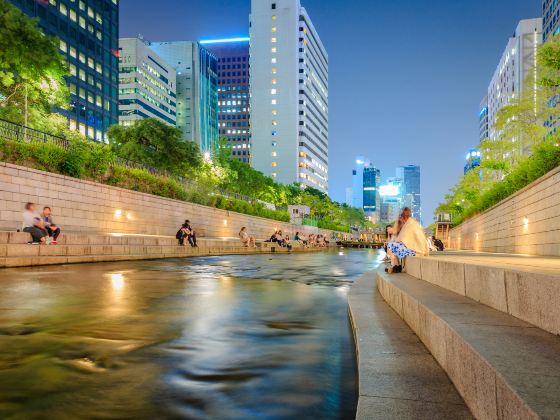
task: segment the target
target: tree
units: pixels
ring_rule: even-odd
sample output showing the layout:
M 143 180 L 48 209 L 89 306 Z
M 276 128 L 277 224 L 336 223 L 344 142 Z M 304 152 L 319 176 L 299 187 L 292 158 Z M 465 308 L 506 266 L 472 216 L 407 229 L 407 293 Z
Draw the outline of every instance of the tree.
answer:
M 199 170 L 204 161 L 197 145 L 193 142 L 182 140 L 182 133 L 180 129 L 169 125 L 153 118 L 147 118 L 135 122 L 129 126 L 115 125 L 109 128 L 108 135 L 110 145 L 118 156 L 140 163 L 181 175 L 191 174 Z
M 37 21 L 26 16 L 17 8 L 4 0 L 0 0 L 0 64 L 0 116 L 15 122 L 35 126 L 45 119 L 55 107 L 63 108 L 68 106 L 69 102 L 68 97 L 69 93 L 64 78 L 67 74 L 67 64 L 58 49 L 58 41 L 54 38 L 45 36 L 43 32 L 37 27 Z

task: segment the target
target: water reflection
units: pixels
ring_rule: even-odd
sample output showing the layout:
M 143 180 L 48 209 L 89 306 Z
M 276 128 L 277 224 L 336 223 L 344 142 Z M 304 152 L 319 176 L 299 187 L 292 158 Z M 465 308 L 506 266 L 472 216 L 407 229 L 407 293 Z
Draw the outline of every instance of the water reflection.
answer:
M 2 293 L 0 297 L 0 417 L 111 418 L 352 418 L 354 413 L 356 395 L 353 357 L 347 317 L 346 294 L 354 278 L 377 264 L 375 252 L 357 251 L 343 253 L 209 258 L 71 266 L 2 271 Z

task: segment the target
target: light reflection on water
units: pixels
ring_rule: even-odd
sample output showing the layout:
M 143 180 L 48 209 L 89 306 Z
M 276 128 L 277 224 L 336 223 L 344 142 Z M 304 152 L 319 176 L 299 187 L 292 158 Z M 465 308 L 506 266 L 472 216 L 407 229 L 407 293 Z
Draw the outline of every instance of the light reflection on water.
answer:
M 342 255 L 331 253 L 219 257 L 38 268 L 31 270 L 6 270 L 1 272 L 0 317 L 0 417 L 109 418 L 353 418 L 356 400 L 355 365 L 347 316 L 347 291 L 356 277 L 377 265 L 377 254 L 372 251 L 346 252 Z

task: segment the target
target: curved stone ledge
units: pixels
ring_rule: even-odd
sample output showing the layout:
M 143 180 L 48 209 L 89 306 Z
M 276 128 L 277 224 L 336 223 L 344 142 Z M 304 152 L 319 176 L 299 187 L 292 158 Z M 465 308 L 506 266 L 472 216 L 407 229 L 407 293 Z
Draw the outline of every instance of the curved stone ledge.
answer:
M 412 419 L 471 419 L 472 416 L 445 373 L 413 332 L 387 304 L 376 289 L 375 273 L 370 272 L 358 279 L 351 288 L 348 297 L 350 318 L 356 345 L 359 381 L 359 398 L 356 419 Z
M 417 278 L 441 287 L 489 306 L 495 309 L 509 314 L 554 334 L 560 334 L 560 273 L 553 268 L 533 266 L 524 268 L 522 264 L 508 263 L 508 258 L 512 259 L 521 257 L 478 256 L 478 260 L 462 260 L 458 257 L 449 256 L 443 257 L 416 257 L 407 259 L 406 266 L 407 273 Z
M 483 419 L 534 419 L 538 418 L 555 419 L 560 418 L 560 337 L 553 335 L 511 316 L 469 299 L 406 274 L 388 275 L 379 271 L 377 281 L 378 289 L 385 300 L 395 310 L 420 338 L 446 372 L 476 418 Z

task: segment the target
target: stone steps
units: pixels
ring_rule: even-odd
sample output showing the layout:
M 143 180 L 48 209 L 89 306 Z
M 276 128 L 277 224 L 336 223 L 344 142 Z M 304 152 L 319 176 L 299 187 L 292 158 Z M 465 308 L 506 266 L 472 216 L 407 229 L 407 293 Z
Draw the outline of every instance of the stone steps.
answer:
M 174 258 L 196 256 L 288 252 L 287 248 L 281 248 L 271 243 L 259 243 L 257 248 L 249 248 L 241 246 L 239 240 L 232 238 L 200 238 L 196 249 L 189 246 L 178 246 L 177 241 L 174 237 L 165 237 L 132 235 L 107 235 L 76 233 L 63 233 L 60 237 L 57 245 L 36 245 L 28 244 L 29 238 L 28 233 L 14 232 L 0 232 L 0 268 L 75 263 L 167 258 Z M 314 251 L 319 249 L 306 249 L 297 245 L 293 247 L 293 252 Z
M 406 262 L 406 272 L 417 278 L 467 297 L 525 321 L 554 334 L 560 334 L 560 258 L 526 257 L 522 256 L 490 254 L 468 255 L 457 253 L 423 257 L 408 258 Z
M 377 274 L 378 290 L 386 301 L 415 332 L 447 374 L 475 417 L 479 419 L 560 419 L 560 337 L 545 331 L 504 312 L 492 308 L 467 297 L 407 274 L 388 275 L 380 270 Z
M 398 315 L 383 299 L 375 286 L 376 279 L 374 273 L 368 272 L 355 281 L 348 293 L 348 305 L 352 328 L 355 340 L 358 367 L 359 395 L 356 420 L 389 419 L 440 419 L 445 420 L 472 419 L 470 412 L 444 371 L 415 334 Z

